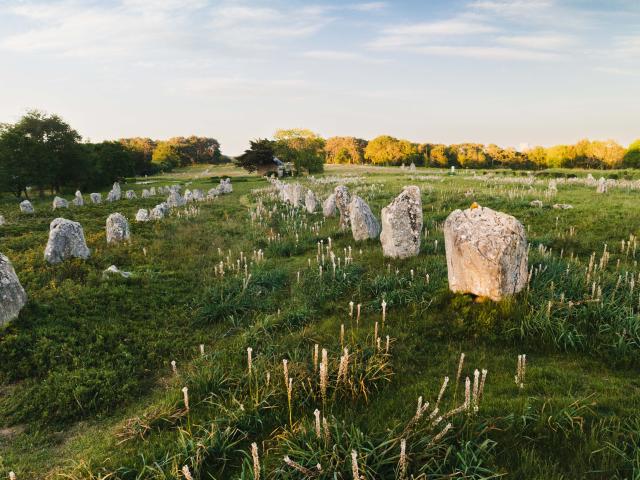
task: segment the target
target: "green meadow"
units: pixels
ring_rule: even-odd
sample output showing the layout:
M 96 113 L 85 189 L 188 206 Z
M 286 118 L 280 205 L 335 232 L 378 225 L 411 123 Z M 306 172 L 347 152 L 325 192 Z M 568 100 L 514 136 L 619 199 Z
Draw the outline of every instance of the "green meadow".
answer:
M 121 188 L 136 190 L 138 199 L 93 205 L 87 205 L 52 212 L 52 197 L 34 198 L 35 215 L 20 214 L 16 197 L 0 196 L 0 212 L 8 222 L 0 228 L 0 251 L 10 259 L 30 299 L 18 318 L 0 330 L 0 477 L 13 471 L 18 479 L 62 478 L 69 479 L 353 479 L 356 474 L 364 479 L 640 479 L 640 275 L 636 235 L 640 228 L 638 171 L 614 172 L 618 182 L 603 195 L 582 181 L 589 171 L 548 170 L 529 175 L 522 171 L 459 171 L 327 165 L 324 174 L 285 180 L 304 184 L 323 200 L 341 183 L 367 201 L 376 216 L 409 184 L 421 188 L 424 228 L 419 256 L 404 260 L 384 259 L 379 240 L 355 242 L 349 231 L 340 231 L 337 218 L 292 208 L 279 201 L 268 180 L 230 167 L 192 167 L 146 178 L 129 179 Z M 526 290 L 500 302 L 483 301 L 449 291 L 442 224 L 452 210 L 468 208 L 472 202 L 515 216 L 526 227 L 531 276 Z M 178 184 L 207 191 L 226 176 L 232 177 L 233 193 L 173 210 L 165 220 L 135 223 L 138 208 L 152 208 L 167 196 L 140 199 L 142 188 Z M 82 223 L 91 257 L 51 266 L 42 258 L 51 220 L 59 216 Z M 130 221 L 132 235 L 129 243 L 106 245 L 105 218 L 117 210 Z M 130 278 L 102 274 L 111 265 L 133 273 Z M 516 380 L 518 355 L 526 355 L 526 369 Z M 557 177 L 557 194 L 549 195 L 548 182 Z M 553 204 L 571 204 L 571 209 L 552 209 Z M 530 206 L 532 200 L 542 200 L 543 208 Z M 465 403 L 467 377 L 472 389 Z

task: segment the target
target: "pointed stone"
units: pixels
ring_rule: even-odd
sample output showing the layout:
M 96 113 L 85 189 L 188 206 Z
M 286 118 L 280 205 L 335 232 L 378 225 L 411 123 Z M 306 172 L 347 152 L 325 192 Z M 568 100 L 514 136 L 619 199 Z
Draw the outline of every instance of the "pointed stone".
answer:
M 354 240 L 358 241 L 377 238 L 380 232 L 380 226 L 377 220 L 373 214 L 368 204 L 360 197 L 354 194 L 349 205 L 349 215 L 352 233 Z
M 27 299 L 27 295 L 16 274 L 13 266 L 9 259 L 0 252 L 0 326 L 5 325 L 17 317 L 19 313 L 26 303 Z
M 384 256 L 394 258 L 406 258 L 418 255 L 420 250 L 421 236 L 423 225 L 423 216 L 420 189 L 416 186 L 404 187 L 403 192 L 399 195 L 387 206 L 382 209 L 381 217 L 382 229 L 380 237 Z

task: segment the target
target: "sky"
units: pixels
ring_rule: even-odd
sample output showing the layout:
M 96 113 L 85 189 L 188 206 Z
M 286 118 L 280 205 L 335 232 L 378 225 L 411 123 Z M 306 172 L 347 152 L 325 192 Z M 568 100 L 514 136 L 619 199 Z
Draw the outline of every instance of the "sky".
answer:
M 272 136 L 278 128 L 308 128 L 324 136 L 351 135 L 369 139 L 384 133 L 418 142 L 450 143 L 477 142 L 504 146 L 570 144 L 582 138 L 615 139 L 625 145 L 640 137 L 640 0 L 436 0 L 406 1 L 182 0 L 38 1 L 0 0 L 0 122 L 15 122 L 30 108 L 59 114 L 91 142 L 139 135 L 159 139 L 192 134 L 218 138 L 225 154 L 240 154 L 252 139 Z

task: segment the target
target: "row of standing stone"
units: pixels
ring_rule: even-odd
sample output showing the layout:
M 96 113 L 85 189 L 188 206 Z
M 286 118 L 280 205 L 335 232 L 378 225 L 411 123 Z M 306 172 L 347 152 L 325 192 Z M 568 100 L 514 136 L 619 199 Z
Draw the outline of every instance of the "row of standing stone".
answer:
M 469 209 L 453 211 L 447 218 L 443 226 L 448 273 L 449 287 L 453 292 L 468 293 L 496 300 L 519 292 L 526 286 L 528 279 L 527 254 L 527 242 L 524 227 L 515 217 L 474 204 Z M 355 241 L 380 238 L 384 256 L 401 259 L 417 256 L 420 251 L 423 217 L 420 189 L 416 186 L 408 186 L 388 205 L 382 209 L 380 223 L 367 203 L 357 195 L 351 194 L 346 186 L 340 184 L 323 203 L 322 211 L 325 217 L 332 217 L 338 212 L 340 216 L 339 225 L 342 230 L 350 229 Z M 279 192 L 282 200 L 296 207 L 304 206 L 308 212 L 313 213 L 317 202 L 315 194 L 299 184 L 287 184 L 276 180 L 272 182 Z
M 58 264 L 70 258 L 88 259 L 91 253 L 86 243 L 83 229 L 81 224 L 64 218 L 56 218 L 51 222 L 48 240 L 44 252 L 44 259 L 50 264 Z M 231 193 L 233 189 L 230 179 L 222 179 L 219 187 L 210 189 L 206 197 L 195 189 L 193 193 L 186 189 L 184 197 L 180 193 L 180 186 L 160 187 L 158 189 L 144 190 L 142 196 L 146 198 L 158 194 L 170 194 L 166 201 L 153 208 L 150 213 L 143 209 L 139 210 L 136 216 L 137 221 L 144 221 L 164 218 L 171 208 L 185 205 L 189 201 L 199 201 L 214 198 L 221 194 Z M 8 257 L 0 253 L 0 326 L 15 318 L 26 303 L 27 295 L 19 280 L 14 268 Z M 129 241 L 131 237 L 130 225 L 126 217 L 119 212 L 115 212 L 108 216 L 106 222 L 106 240 L 108 244 L 114 244 Z M 118 201 L 121 197 L 120 185 L 116 182 L 107 196 L 108 201 Z M 111 266 L 108 270 L 113 272 L 122 273 L 115 266 Z M 81 197 L 77 192 L 76 199 Z

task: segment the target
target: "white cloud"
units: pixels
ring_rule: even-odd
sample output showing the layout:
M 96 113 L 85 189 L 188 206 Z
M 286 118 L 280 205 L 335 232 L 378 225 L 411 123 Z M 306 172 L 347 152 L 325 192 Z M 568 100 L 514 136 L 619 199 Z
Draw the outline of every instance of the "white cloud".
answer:
M 523 49 L 493 46 L 459 46 L 440 45 L 436 46 L 429 46 L 419 47 L 413 50 L 417 53 L 445 56 L 451 56 L 477 58 L 499 60 L 532 60 L 536 61 L 555 60 L 561 58 L 558 54 L 551 52 L 546 52 L 527 49 Z
M 302 56 L 313 59 L 326 60 L 356 60 L 363 58 L 357 54 L 352 52 L 331 50 L 311 50 L 303 53 Z
M 347 4 L 346 8 L 357 11 L 366 12 L 372 11 L 381 10 L 387 7 L 389 5 L 385 2 L 365 2 L 363 3 L 359 3 L 348 5 Z
M 521 47 L 533 49 L 548 50 L 555 50 L 570 47 L 576 44 L 576 38 L 572 36 L 559 34 L 541 32 L 539 33 L 528 35 L 500 36 L 496 38 L 496 42 L 505 45 L 516 47 Z

